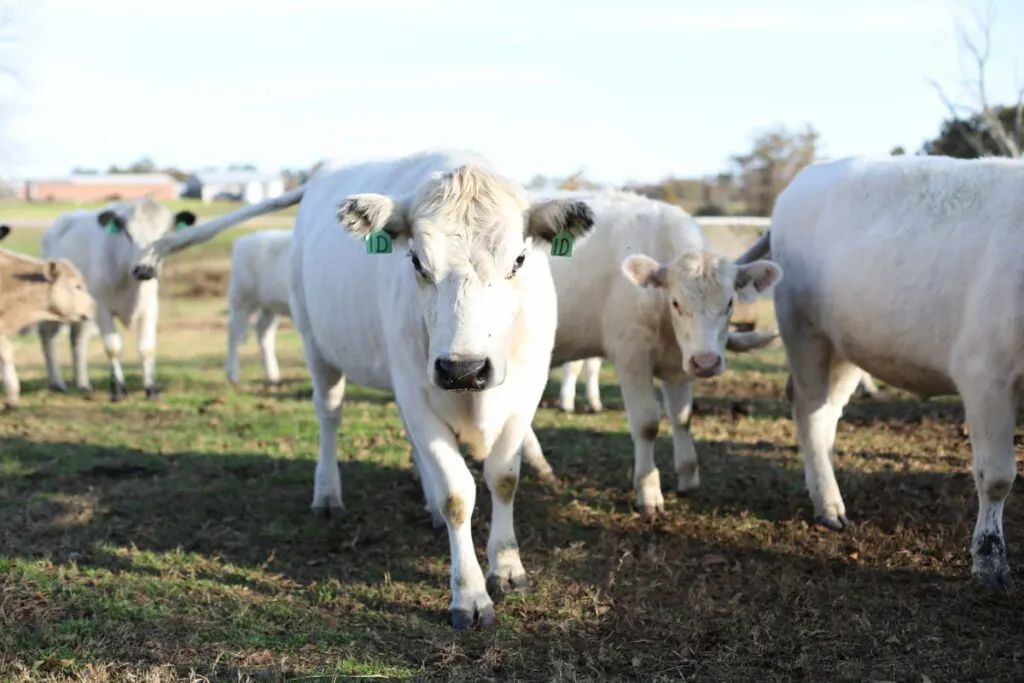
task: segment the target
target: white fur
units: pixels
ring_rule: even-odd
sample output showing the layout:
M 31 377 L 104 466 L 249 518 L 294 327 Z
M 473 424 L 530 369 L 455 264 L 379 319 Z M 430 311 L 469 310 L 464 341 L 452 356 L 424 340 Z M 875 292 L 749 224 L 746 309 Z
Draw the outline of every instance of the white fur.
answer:
M 112 203 L 98 210 L 75 210 L 62 215 L 42 234 L 41 251 L 45 258 L 67 258 L 80 270 L 97 305 L 96 320 L 110 365 L 112 398 L 121 398 L 126 390 L 121 362 L 122 339 L 114 324 L 117 319 L 126 329 L 138 324 L 138 351 L 142 364 L 143 383 L 148 395 L 155 397 L 159 393 L 155 385 L 155 354 L 159 307 L 157 278 L 142 283 L 131 276 L 132 267 L 141 250 L 173 229 L 177 217 L 187 213 L 194 220 L 190 212 L 175 214 L 147 197 L 139 200 Z M 81 391 L 92 392 L 87 370 L 87 346 L 94 329 L 93 321 L 70 325 L 70 335 L 76 385 Z M 62 325 L 45 321 L 38 326 L 51 388 L 58 391 L 67 391 L 56 358 L 56 337 Z M 115 213 L 126 228 L 122 232 L 107 234 L 98 217 L 106 211 Z
M 530 205 L 524 192 L 512 183 L 493 183 L 494 202 L 469 224 L 453 214 L 468 208 L 459 194 L 431 205 L 425 189 L 466 163 L 485 169 L 488 165 L 474 154 L 439 152 L 355 165 L 319 175 L 308 183 L 296 216 L 290 289 L 293 320 L 303 339 L 320 428 L 320 450 L 312 506 L 315 512 L 341 512 L 342 498 L 335 446 L 346 382 L 394 392 L 430 509 L 447 526 L 451 553 L 451 607 L 456 627 L 495 621 L 488 587 L 526 584 L 513 529 L 512 494 L 519 475 L 520 449 L 546 384 L 557 319 L 555 293 L 548 262 L 544 226 L 557 225 L 568 203 Z M 457 447 L 460 441 L 484 461 L 484 477 L 492 494 L 492 517 L 487 552 L 491 576 L 486 582 L 475 553 L 469 520 L 475 504 L 476 485 Z M 484 392 L 446 392 L 434 377 L 435 360 L 488 358 L 493 374 Z M 396 234 L 393 254 L 367 254 L 360 233 L 385 225 Z M 417 254 L 428 277 L 418 275 L 412 264 L 410 248 Z M 507 277 L 521 252 L 527 256 L 513 278 Z
M 235 384 L 239 379 L 239 347 L 246 339 L 252 314 L 258 311 L 257 332 L 266 381 L 275 384 L 281 379 L 276 354 L 276 332 L 280 317 L 290 317 L 289 288 L 291 261 L 292 230 L 259 230 L 239 238 L 232 245 L 232 264 L 228 292 L 228 350 L 226 368 L 228 380 Z
M 771 252 L 787 272 L 775 293 L 775 308 L 793 379 L 793 415 L 804 460 L 806 482 L 818 521 L 834 529 L 846 525 L 846 509 L 833 472 L 833 452 L 837 423 L 863 370 L 893 386 L 924 397 L 959 394 L 964 404 L 974 460 L 974 472 L 980 504 L 971 547 L 974 574 L 989 586 L 1003 587 L 1011 582 L 1002 529 L 1002 508 L 1016 476 L 1013 438 L 1016 414 L 1024 386 L 1024 234 L 1024 163 L 1005 159 L 959 160 L 942 157 L 897 156 L 877 159 L 847 158 L 814 164 L 801 172 L 777 199 L 771 223 Z
M 717 375 L 725 370 L 730 301 L 749 301 L 766 292 L 782 274 L 773 262 L 761 260 L 740 266 L 710 249 L 698 224 L 680 207 L 627 192 L 611 191 L 555 192 L 544 196 L 583 199 L 593 208 L 597 222 L 591 238 L 577 247 L 571 260 L 549 258 L 558 296 L 558 325 L 552 363 L 557 364 L 604 356 L 615 363 L 634 446 L 634 485 L 639 509 L 649 514 L 664 509 L 659 473 L 654 463 L 654 442 L 661 416 L 654 390 L 654 378 L 662 381 L 662 394 L 673 432 L 674 458 L 680 492 L 699 486 L 697 455 L 689 428 L 693 381 L 699 376 Z M 542 470 L 549 469 L 534 436 L 525 445 L 526 460 Z M 600 364 L 591 360 L 588 401 L 600 404 L 593 370 Z M 703 356 L 717 358 L 718 366 L 703 371 L 692 364 Z M 697 268 L 689 276 L 684 273 L 686 262 Z M 775 334 L 764 336 L 761 346 L 771 341 Z M 737 288 L 736 277 L 747 281 Z M 572 371 L 566 377 L 576 384 Z M 680 305 L 674 310 L 672 299 Z

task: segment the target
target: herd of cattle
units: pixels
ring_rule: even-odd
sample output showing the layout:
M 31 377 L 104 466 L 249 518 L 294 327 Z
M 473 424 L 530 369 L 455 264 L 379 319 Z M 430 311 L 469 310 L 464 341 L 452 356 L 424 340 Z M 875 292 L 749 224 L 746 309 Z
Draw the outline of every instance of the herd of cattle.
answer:
M 18 384 L 7 334 L 36 325 L 52 390 L 67 391 L 54 355 L 57 332 L 69 324 L 76 387 L 89 392 L 85 350 L 95 322 L 110 364 L 111 399 L 125 398 L 121 339 L 114 324 L 137 325 L 146 396 L 157 397 L 155 355 L 159 276 L 164 258 L 251 218 L 298 204 L 294 229 L 257 231 L 233 243 L 226 378 L 239 381 L 238 352 L 254 312 L 266 380 L 279 381 L 274 339 L 279 318 L 288 315 L 301 337 L 320 430 L 312 509 L 319 516 L 340 516 L 343 506 L 336 447 L 346 381 L 393 393 L 430 514 L 448 532 L 451 552 L 451 615 L 456 629 L 495 623 L 493 595 L 527 585 L 514 531 L 512 506 L 523 459 L 543 477 L 553 474 L 531 425 L 552 367 L 563 365 L 562 408 L 573 411 L 577 376 L 584 370 L 588 406 L 601 410 L 596 373 L 605 357 L 617 370 L 634 448 L 633 483 L 638 510 L 653 515 L 665 506 L 653 446 L 662 413 L 654 391 L 657 378 L 672 430 L 677 490 L 699 487 L 698 457 L 689 429 L 694 382 L 724 372 L 727 352 L 762 348 L 780 336 L 791 368 L 787 386 L 816 522 L 838 530 L 849 524 L 832 465 L 837 422 L 857 386 L 873 393 L 872 376 L 922 397 L 959 394 L 966 410 L 979 506 L 971 547 L 973 575 L 995 590 L 1013 588 L 1002 527 L 1002 509 L 1016 476 L 1013 438 L 1024 378 L 1024 163 L 1002 159 L 959 160 L 942 157 L 854 157 L 815 163 L 801 171 L 777 199 L 768 231 L 735 259 L 712 248 L 698 223 L 679 207 L 620 190 L 529 193 L 471 152 L 432 152 L 338 167 L 321 165 L 306 184 L 281 196 L 197 225 L 192 212 L 173 213 L 149 197 L 63 215 L 43 234 L 41 260 L 0 248 L 0 360 L 7 403 L 18 404 Z M 469 523 L 477 490 L 459 446 L 481 461 L 492 503 L 487 577 L 477 561 Z M 771 293 L 779 330 L 730 331 L 734 307 Z

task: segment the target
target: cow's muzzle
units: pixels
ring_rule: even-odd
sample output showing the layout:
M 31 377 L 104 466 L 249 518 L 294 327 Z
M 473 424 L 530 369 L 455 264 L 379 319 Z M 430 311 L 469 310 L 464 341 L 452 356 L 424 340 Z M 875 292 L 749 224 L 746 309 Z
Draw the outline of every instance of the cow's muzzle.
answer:
M 449 358 L 438 358 L 434 365 L 434 381 L 436 385 L 445 390 L 452 391 L 481 391 L 487 388 L 493 376 L 493 368 L 489 359 L 479 359 L 453 360 Z
M 140 264 L 133 267 L 131 273 L 134 278 L 138 280 L 145 281 L 156 278 L 157 274 L 156 268 L 153 266 L 145 264 Z

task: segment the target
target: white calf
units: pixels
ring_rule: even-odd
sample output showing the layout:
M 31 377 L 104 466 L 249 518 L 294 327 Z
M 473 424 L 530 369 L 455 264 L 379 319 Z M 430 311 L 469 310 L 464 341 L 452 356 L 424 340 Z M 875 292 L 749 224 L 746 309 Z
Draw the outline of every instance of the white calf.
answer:
M 627 192 L 569 192 L 549 196 L 586 202 L 593 209 L 596 222 L 592 237 L 576 249 L 571 259 L 549 259 L 558 295 L 558 324 L 552 362 L 557 364 L 600 356 L 608 357 L 616 366 L 635 450 L 634 479 L 638 507 L 647 515 L 663 509 L 664 503 L 658 471 L 654 463 L 654 442 L 659 429 L 660 411 L 654 390 L 654 378 L 661 380 L 663 398 L 673 431 L 674 456 L 679 492 L 699 486 L 698 459 L 689 429 L 694 379 L 719 375 L 726 367 L 725 349 L 744 350 L 766 345 L 776 337 L 774 332 L 729 333 L 729 318 L 736 301 L 751 301 L 766 291 L 781 277 L 781 269 L 771 261 L 738 264 L 709 249 L 698 224 L 682 208 Z M 543 473 L 550 470 L 531 428 L 524 447 L 527 461 Z
M 226 368 L 228 381 L 236 384 L 239 380 L 239 348 L 245 341 L 253 312 L 259 312 L 256 328 L 266 382 L 276 384 L 281 379 L 276 354 L 276 333 L 280 317 L 290 317 L 289 300 L 289 277 L 291 258 L 292 230 L 263 230 L 237 238 L 232 247 L 232 265 L 228 291 L 228 350 Z
M 863 370 L 896 387 L 924 397 L 959 394 L 964 404 L 973 455 L 979 508 L 971 546 L 974 576 L 995 589 L 1013 586 L 1002 527 L 1003 507 L 1017 474 L 1013 440 L 1017 410 L 1024 392 L 1024 205 L 1020 200 L 1024 182 L 1024 164 L 1018 160 L 995 159 L 967 160 L 926 156 L 897 156 L 877 159 L 849 158 L 815 164 L 801 171 L 777 199 L 770 226 L 770 250 L 787 274 L 775 293 L 775 308 L 792 375 L 794 419 L 805 464 L 805 478 L 818 523 L 838 530 L 848 524 L 845 505 L 835 478 L 833 462 L 837 423 Z

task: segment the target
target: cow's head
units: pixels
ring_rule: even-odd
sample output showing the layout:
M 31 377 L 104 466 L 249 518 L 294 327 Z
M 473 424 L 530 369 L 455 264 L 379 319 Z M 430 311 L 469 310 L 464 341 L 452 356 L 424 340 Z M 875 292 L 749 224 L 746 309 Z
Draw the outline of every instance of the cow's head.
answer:
M 563 199 L 530 204 L 520 186 L 479 167 L 462 166 L 449 173 L 438 174 L 409 196 L 396 198 L 375 194 L 350 195 L 339 205 L 338 220 L 353 236 L 364 237 L 375 230 L 390 234 L 394 248 L 408 256 L 395 266 L 407 269 L 410 287 L 414 286 L 420 301 L 427 341 L 426 373 L 439 388 L 456 391 L 480 391 L 500 385 L 506 377 L 506 356 L 512 349 L 514 335 L 525 332 L 520 314 L 526 296 L 555 297 L 546 254 L 558 232 L 567 231 L 576 241 L 585 238 L 594 224 L 593 212 L 583 201 Z
M 626 277 L 638 287 L 655 289 L 663 293 L 661 298 L 669 316 L 682 354 L 683 370 L 699 377 L 710 377 L 725 371 L 726 360 L 725 356 L 729 321 L 735 302 L 750 303 L 776 283 L 782 276 L 781 266 L 769 260 L 761 260 L 740 266 L 716 253 L 707 251 L 686 251 L 667 264 L 644 255 L 631 255 L 622 262 L 622 269 Z
M 141 254 L 141 250 L 166 234 L 175 231 L 186 229 L 196 223 L 196 215 L 190 211 L 185 210 L 174 213 L 162 205 L 148 197 L 139 199 L 111 204 L 98 211 L 97 218 L 99 226 L 107 235 L 110 257 L 113 261 L 112 267 L 127 274 Z M 157 270 L 145 280 L 159 275 Z
M 84 277 L 78 269 L 67 259 L 44 260 L 42 275 L 47 283 L 46 311 L 56 320 L 67 323 L 81 322 L 95 317 L 96 307 L 95 301 L 88 291 Z

